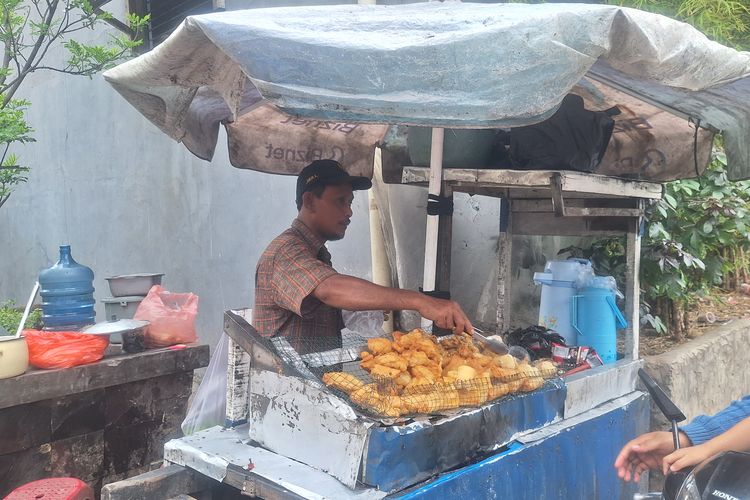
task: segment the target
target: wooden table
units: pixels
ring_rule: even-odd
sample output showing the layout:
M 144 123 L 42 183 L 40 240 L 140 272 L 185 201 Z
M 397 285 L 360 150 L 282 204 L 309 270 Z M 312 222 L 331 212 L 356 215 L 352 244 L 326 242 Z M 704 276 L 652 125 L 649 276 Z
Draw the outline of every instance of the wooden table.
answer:
M 115 353 L 96 363 L 60 370 L 31 370 L 20 376 L 0 380 L 0 498 L 18 486 L 37 479 L 56 476 L 72 476 L 86 481 L 98 492 L 103 484 L 147 471 L 162 459 L 164 442 L 181 435 L 180 426 L 185 414 L 193 383 L 193 370 L 207 366 L 209 359 L 209 346 L 193 344 L 181 350 L 155 349 L 133 354 Z
M 510 326 L 509 319 L 512 289 L 511 271 L 512 235 L 587 236 L 603 236 L 622 235 L 626 236 L 626 252 L 625 315 L 629 325 L 625 337 L 626 357 L 638 358 L 640 234 L 642 217 L 646 203 L 662 198 L 662 184 L 578 172 L 537 170 L 533 171 L 447 168 L 443 170 L 442 196 L 453 198 L 453 191 L 501 198 L 497 323 L 499 331 L 506 331 Z M 450 252 L 452 223 L 450 216 L 441 216 L 439 236 L 437 283 L 437 290 L 450 290 Z M 429 179 L 429 167 L 403 167 L 402 184 L 426 185 Z

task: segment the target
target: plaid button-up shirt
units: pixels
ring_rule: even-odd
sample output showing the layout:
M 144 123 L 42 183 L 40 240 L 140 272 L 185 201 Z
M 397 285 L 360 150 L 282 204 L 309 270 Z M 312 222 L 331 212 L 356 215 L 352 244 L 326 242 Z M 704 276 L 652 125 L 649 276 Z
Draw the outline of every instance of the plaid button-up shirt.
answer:
M 331 256 L 324 245 L 325 241 L 319 238 L 300 219 L 295 219 L 290 228 L 273 240 L 261 256 L 256 269 L 255 282 L 255 302 L 252 317 L 253 326 L 264 336 L 284 335 L 299 353 L 322 351 L 341 346 L 341 330 L 344 326 L 340 310 L 324 304 L 311 295 L 317 286 L 328 277 L 337 274 L 331 265 Z

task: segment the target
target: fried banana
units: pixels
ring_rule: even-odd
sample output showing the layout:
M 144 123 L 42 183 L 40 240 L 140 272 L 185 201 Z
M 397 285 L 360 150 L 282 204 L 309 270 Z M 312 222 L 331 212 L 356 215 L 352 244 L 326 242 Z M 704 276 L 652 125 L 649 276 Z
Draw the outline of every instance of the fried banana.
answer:
M 364 383 L 354 375 L 342 372 L 329 372 L 322 375 L 322 380 L 327 386 L 335 388 L 349 394 L 363 387 Z
M 366 409 L 382 416 L 394 418 L 400 416 L 404 410 L 402 410 L 403 404 L 402 399 L 398 396 L 383 393 L 379 391 L 376 384 L 368 384 L 350 394 L 350 399 L 356 404 Z
M 460 404 L 460 400 L 458 392 L 453 388 L 440 385 L 428 392 L 410 394 L 402 397 L 404 409 L 407 413 L 433 413 L 442 410 L 457 408 Z

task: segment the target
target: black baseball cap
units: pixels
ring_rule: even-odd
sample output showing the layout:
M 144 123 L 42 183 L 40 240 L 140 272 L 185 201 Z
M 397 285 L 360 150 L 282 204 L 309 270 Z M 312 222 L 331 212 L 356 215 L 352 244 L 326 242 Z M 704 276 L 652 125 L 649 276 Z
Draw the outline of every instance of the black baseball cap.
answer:
M 353 190 L 365 190 L 371 188 L 372 182 L 368 177 L 352 176 L 347 173 L 337 161 L 326 159 L 313 161 L 302 170 L 298 176 L 296 187 L 296 201 L 299 207 L 304 193 L 318 186 L 335 185 L 343 184 L 347 183 L 351 184 Z

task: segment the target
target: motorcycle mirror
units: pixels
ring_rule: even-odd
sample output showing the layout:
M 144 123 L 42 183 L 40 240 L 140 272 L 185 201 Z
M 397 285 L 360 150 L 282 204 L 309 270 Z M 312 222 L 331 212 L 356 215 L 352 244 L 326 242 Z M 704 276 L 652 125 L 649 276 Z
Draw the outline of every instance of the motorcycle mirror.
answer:
M 638 369 L 638 377 L 642 380 L 653 400 L 668 420 L 675 422 L 680 422 L 685 420 L 686 418 L 683 413 L 673 402 L 653 379 L 651 376 L 642 369 Z
M 677 423 L 686 420 L 685 416 L 660 387 L 643 369 L 639 369 L 638 374 L 645 385 L 652 398 L 660 410 L 671 423 L 673 439 L 675 449 L 680 449 L 679 433 Z

